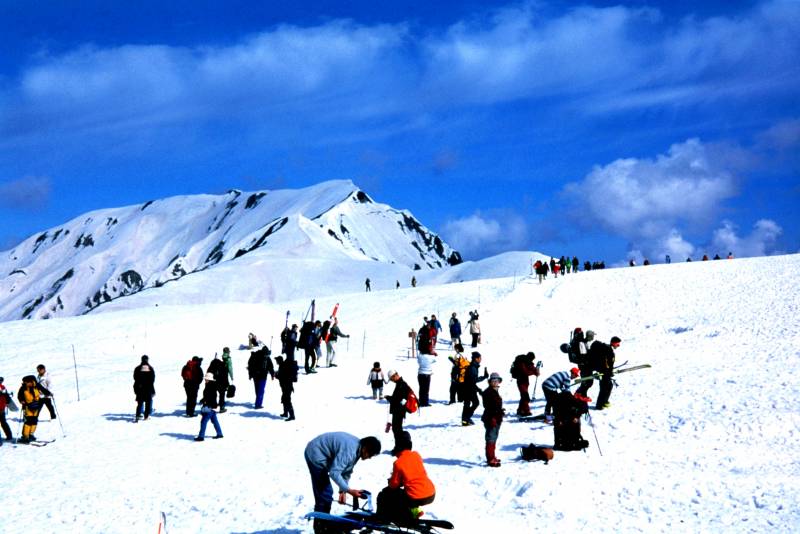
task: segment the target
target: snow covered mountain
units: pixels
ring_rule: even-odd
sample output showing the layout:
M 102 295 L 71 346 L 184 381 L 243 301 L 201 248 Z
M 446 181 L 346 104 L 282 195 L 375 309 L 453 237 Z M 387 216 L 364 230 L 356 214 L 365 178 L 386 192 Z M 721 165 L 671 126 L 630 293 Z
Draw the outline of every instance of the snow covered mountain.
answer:
M 210 301 L 222 301 L 270 301 L 287 296 L 303 297 L 303 276 L 336 276 L 339 281 L 349 273 L 358 273 L 358 284 L 363 284 L 363 273 L 391 271 L 386 277 L 404 278 L 413 271 L 426 272 L 462 263 L 461 256 L 407 212 L 376 202 L 349 181 L 329 181 L 303 189 L 245 193 L 234 189 L 223 195 L 202 195 L 173 197 L 139 205 L 93 211 L 31 237 L 0 256 L 0 321 L 80 315 L 104 304 L 148 290 L 151 299 L 166 293 L 181 301 L 187 290 L 194 295 L 208 293 Z M 218 269 L 230 270 L 228 279 L 258 280 L 258 284 L 212 284 L 206 276 L 188 276 Z M 296 265 L 298 277 L 276 279 L 270 275 L 277 265 Z

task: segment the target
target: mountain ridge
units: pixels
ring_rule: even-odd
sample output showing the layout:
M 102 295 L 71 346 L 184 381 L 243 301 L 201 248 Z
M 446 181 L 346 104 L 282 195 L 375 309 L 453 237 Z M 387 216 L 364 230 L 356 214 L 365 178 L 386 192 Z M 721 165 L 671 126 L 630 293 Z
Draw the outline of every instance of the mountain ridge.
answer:
M 415 271 L 435 270 L 462 263 L 461 255 L 406 211 L 376 202 L 349 180 L 336 180 L 300 189 L 247 192 L 233 189 L 224 194 L 176 196 L 123 207 L 94 210 L 28 238 L 0 256 L 0 321 L 75 315 L 92 311 L 105 303 L 178 281 L 191 274 L 234 264 L 251 264 L 279 258 L 321 258 L 345 262 L 366 261 L 402 266 Z

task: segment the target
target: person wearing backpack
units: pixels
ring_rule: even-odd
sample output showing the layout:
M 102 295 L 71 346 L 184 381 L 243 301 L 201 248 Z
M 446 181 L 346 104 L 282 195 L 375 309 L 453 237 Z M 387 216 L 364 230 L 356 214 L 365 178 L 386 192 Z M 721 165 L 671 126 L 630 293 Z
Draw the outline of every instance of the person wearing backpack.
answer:
M 255 393 L 254 409 L 259 409 L 263 408 L 263 401 L 266 382 L 268 376 L 275 378 L 274 366 L 270 357 L 270 351 L 268 347 L 264 346 L 257 350 L 252 352 L 247 365 L 249 379 L 253 380 Z
M 219 397 L 217 404 L 220 413 L 226 412 L 225 404 L 226 396 L 229 384 L 227 364 L 216 355 L 207 368 L 207 373 L 211 373 L 214 377 L 214 384 L 217 389 Z
M 22 435 L 17 442 L 22 443 L 29 443 L 36 440 L 34 433 L 37 427 L 39 414 L 42 406 L 39 389 L 36 384 L 36 378 L 32 375 L 27 375 L 22 380 L 22 384 L 18 392 L 17 397 L 20 403 L 24 420 Z
M 200 385 L 203 381 L 202 357 L 193 356 L 182 369 L 181 373 L 184 383 L 184 388 L 186 395 L 186 417 L 194 417 Z
M 454 404 L 456 401 L 463 402 L 463 384 L 466 371 L 470 364 L 468 360 L 463 355 L 464 350 L 463 346 L 459 343 L 454 346 L 455 356 L 448 356 L 448 358 L 453 364 L 451 372 L 451 383 L 449 392 L 450 396 L 449 404 Z
M 539 376 L 539 369 L 534 363 L 535 355 L 532 351 L 526 354 L 517 356 L 511 369 L 512 378 L 516 380 L 517 385 L 520 395 L 520 399 L 517 410 L 517 416 L 526 417 L 531 415 L 530 405 L 529 380 L 529 376 Z
M 403 432 L 403 422 L 407 412 L 406 405 L 411 389 L 396 370 L 389 370 L 387 374 L 389 376 L 389 380 L 396 385 L 392 394 L 385 397 L 389 402 L 389 411 L 391 415 L 391 422 L 388 426 L 387 431 L 392 430 L 396 446 L 399 438 Z
M 13 437 L 11 430 L 6 419 L 6 407 L 10 404 L 11 398 L 10 394 L 3 384 L 4 378 L 0 376 L 0 427 L 5 435 L 6 439 L 10 441 Z M 0 444 L 2 444 L 2 440 L 0 440 Z
M 592 344 L 590 359 L 594 366 L 594 370 L 601 374 L 599 387 L 599 391 L 596 402 L 596 410 L 602 410 L 610 407 L 609 399 L 613 386 L 613 375 L 615 359 L 615 349 L 619 347 L 621 343 L 621 339 L 615 336 L 610 339 L 609 345 L 598 341 Z
M 293 324 L 289 330 L 289 328 L 285 328 L 281 335 L 282 347 L 282 353 L 286 355 L 286 359 L 294 361 L 295 359 L 295 349 L 298 345 L 299 334 L 298 332 L 298 324 Z
M 497 373 L 492 373 L 489 378 L 489 385 L 482 393 L 484 412 L 481 418 L 485 429 L 485 452 L 488 466 L 493 467 L 498 467 L 502 464 L 496 456 L 496 442 L 499 436 L 499 432 L 505 412 L 502 399 L 499 393 L 499 388 L 503 378 Z
M 298 368 L 297 363 L 293 360 L 286 360 L 281 356 L 277 356 L 276 359 L 278 366 L 277 372 L 275 374 L 282 392 L 281 401 L 283 407 L 283 411 L 280 416 L 285 418 L 286 422 L 295 420 L 295 414 L 291 398 L 293 391 L 293 383 L 297 381 L 297 372 Z
M 432 354 L 433 350 L 431 340 L 431 327 L 428 318 L 424 316 L 423 325 L 419 329 L 417 336 L 417 348 L 419 354 Z
M 297 346 L 303 349 L 305 354 L 304 367 L 306 374 L 317 373 L 314 368 L 316 364 L 315 329 L 315 323 L 310 321 L 305 322 L 300 330 Z
M 488 369 L 485 368 L 483 377 L 479 373 L 482 357 L 479 352 L 475 351 L 472 354 L 472 359 L 470 364 L 466 371 L 463 386 L 463 393 L 462 426 L 469 426 L 473 425 L 472 416 L 480 403 L 478 397 L 479 390 L 478 383 L 483 380 L 486 380 L 489 376 Z

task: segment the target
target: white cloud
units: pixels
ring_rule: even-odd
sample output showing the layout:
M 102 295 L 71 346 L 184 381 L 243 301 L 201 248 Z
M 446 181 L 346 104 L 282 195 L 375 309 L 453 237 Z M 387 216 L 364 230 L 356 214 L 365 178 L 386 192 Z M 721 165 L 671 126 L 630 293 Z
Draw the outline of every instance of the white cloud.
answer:
M 594 169 L 582 182 L 568 184 L 565 189 L 567 196 L 580 205 L 586 217 L 606 230 L 626 237 L 633 242 L 665 238 L 680 222 L 693 227 L 699 227 L 714 219 L 720 210 L 722 201 L 733 196 L 737 192 L 734 177 L 719 161 L 710 158 L 706 146 L 696 139 L 672 146 L 666 155 L 660 155 L 655 159 L 622 159 Z
M 737 227 L 731 221 L 724 221 L 722 227 L 715 231 L 713 237 L 711 245 L 715 253 L 726 256 L 729 251 L 738 257 L 761 256 L 773 253 L 776 241 L 782 232 L 782 228 L 774 221 L 767 219 L 761 219 L 755 223 L 749 235 L 739 237 L 737 233 Z
M 523 218 L 512 213 L 502 213 L 491 217 L 477 212 L 470 216 L 446 222 L 441 233 L 446 241 L 454 248 L 460 252 L 465 259 L 481 258 L 511 250 L 524 249 L 528 238 L 528 228 Z
M 758 140 L 761 145 L 766 148 L 781 151 L 797 149 L 800 145 L 800 119 L 796 118 L 782 121 L 774 125 L 759 135 Z
M 412 25 L 364 25 L 341 19 L 310 27 L 279 26 L 225 46 L 125 45 L 113 48 L 82 46 L 62 55 L 41 55 L 15 80 L 0 86 L 0 133 L 9 138 L 36 127 L 49 131 L 141 126 L 176 121 L 238 118 L 276 131 L 275 121 L 296 123 L 300 116 L 308 127 L 336 117 L 356 120 L 375 117 L 395 118 L 404 125 L 429 112 L 457 110 L 466 105 L 489 105 L 521 99 L 557 98 L 559 104 L 571 103 L 583 112 L 616 111 L 627 108 L 707 102 L 714 99 L 781 93 L 794 94 L 800 87 L 796 58 L 800 49 L 800 3 L 786 0 L 764 2 L 738 16 L 707 18 L 688 17 L 676 23 L 649 8 L 579 6 L 553 14 L 552 8 L 535 3 L 495 10 L 471 20 L 457 21 L 442 32 L 418 30 Z
M 582 182 L 567 184 L 563 193 L 582 213 L 582 221 L 591 228 L 598 228 L 626 239 L 630 244 L 629 257 L 662 261 L 667 254 L 677 261 L 701 252 L 684 234 L 704 235 L 725 211 L 724 202 L 738 193 L 733 169 L 746 167 L 749 160 L 747 151 L 719 144 L 706 145 L 695 138 L 673 146 L 668 152 L 653 159 L 623 159 L 595 168 Z M 757 256 L 775 252 L 775 243 L 783 230 L 773 221 L 764 219 L 757 222 L 752 232 L 744 237 L 738 236 L 734 225 L 726 220 L 713 234 L 711 249 L 721 254 L 731 251 L 737 256 Z
M 7 208 L 29 210 L 34 211 L 46 206 L 49 201 L 51 193 L 51 182 L 48 177 L 38 176 L 27 176 L 16 180 L 0 183 L 0 205 Z

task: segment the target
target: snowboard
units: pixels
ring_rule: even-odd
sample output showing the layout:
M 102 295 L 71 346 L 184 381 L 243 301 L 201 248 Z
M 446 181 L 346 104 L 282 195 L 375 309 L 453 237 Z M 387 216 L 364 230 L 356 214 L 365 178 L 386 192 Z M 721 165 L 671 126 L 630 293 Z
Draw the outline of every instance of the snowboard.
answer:
M 350 532 L 362 530 L 392 534 L 435 534 L 439 528 L 450 530 L 454 528 L 453 524 L 448 521 L 431 519 L 420 519 L 413 523 L 405 524 L 396 524 L 381 518 L 372 513 L 361 511 L 352 511 L 340 516 L 321 512 L 313 512 L 304 516 L 308 520 L 319 520 L 330 525 L 331 527 L 339 529 L 343 532 Z

